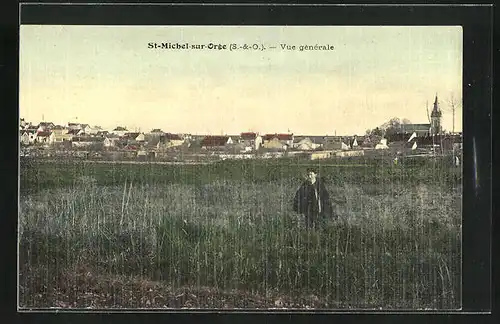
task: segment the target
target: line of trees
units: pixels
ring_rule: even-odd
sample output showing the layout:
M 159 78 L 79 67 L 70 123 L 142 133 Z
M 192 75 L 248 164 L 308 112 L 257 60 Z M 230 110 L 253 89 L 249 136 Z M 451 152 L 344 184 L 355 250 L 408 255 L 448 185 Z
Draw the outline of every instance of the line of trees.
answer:
M 411 121 L 405 118 L 401 119 L 396 117 L 393 117 L 388 121 L 377 127 L 373 129 L 367 129 L 366 131 L 366 135 L 369 136 L 390 136 L 400 132 L 402 128 L 402 125 L 409 124 L 411 124 Z

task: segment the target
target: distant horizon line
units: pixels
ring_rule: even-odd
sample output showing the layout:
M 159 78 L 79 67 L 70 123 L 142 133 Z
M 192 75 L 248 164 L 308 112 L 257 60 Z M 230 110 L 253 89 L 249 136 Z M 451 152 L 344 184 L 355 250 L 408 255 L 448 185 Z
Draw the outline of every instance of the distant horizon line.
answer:
M 221 136 L 230 137 L 235 136 L 239 136 L 244 133 L 254 133 L 261 136 L 272 135 L 291 135 L 295 137 L 320 137 L 318 136 L 325 137 L 351 137 L 356 136 L 363 137 L 369 135 L 365 133 L 359 134 L 361 133 L 352 133 L 348 134 L 344 133 L 343 134 L 315 133 L 285 133 L 275 132 L 269 133 L 251 132 L 229 133 L 225 134 L 203 133 L 178 132 L 168 132 L 162 131 L 163 133 L 168 134 L 186 135 L 197 136 L 212 136 L 217 137 Z M 126 130 L 127 133 L 136 133 L 151 134 L 151 132 L 138 131 L 130 130 Z M 456 130 L 455 133 L 461 133 L 463 130 Z M 444 130 L 442 131 L 452 133 L 452 131 Z M 112 132 L 105 130 L 103 131 Z
M 289 130 L 288 132 L 281 131 L 268 132 L 264 132 L 252 130 L 246 130 L 235 133 L 227 132 L 214 132 L 210 131 L 206 132 L 191 132 L 179 131 L 175 132 L 171 131 L 165 131 L 159 127 L 152 127 L 150 130 L 144 131 L 142 127 L 130 127 L 122 125 L 113 126 L 109 127 L 91 124 L 86 122 L 70 121 L 60 124 L 50 121 L 41 120 L 36 124 L 33 122 L 29 121 L 25 118 L 19 118 L 19 119 L 36 126 L 42 123 L 52 123 L 56 126 L 67 127 L 68 124 L 72 124 L 87 125 L 91 127 L 98 127 L 105 131 L 111 132 L 118 127 L 123 127 L 128 132 L 151 133 L 152 130 L 158 129 L 164 133 L 198 135 L 221 136 L 239 135 L 243 133 L 255 133 L 261 135 L 289 134 L 296 136 L 362 136 L 366 135 L 366 130 L 363 132 L 355 132 L 345 133 L 345 132 L 338 134 L 335 131 L 331 133 L 330 132 L 318 133 L 297 132 Z M 412 123 L 410 124 L 429 125 L 432 124 L 428 122 L 424 123 Z M 371 130 L 381 126 L 379 124 L 378 126 L 370 127 Z M 460 132 L 463 131 L 459 129 L 454 132 Z M 442 130 L 451 132 L 451 130 L 442 129 Z
M 124 125 L 120 125 L 109 127 L 105 127 L 98 125 L 93 125 L 90 123 L 85 122 L 69 121 L 63 124 L 60 124 L 49 121 L 42 120 L 35 124 L 32 122 L 20 117 L 20 120 L 24 120 L 25 122 L 32 123 L 32 125 L 38 125 L 41 123 L 52 123 L 56 126 L 64 126 L 70 124 L 88 125 L 92 127 L 99 127 L 104 130 L 109 129 L 115 129 L 119 127 L 123 127 L 129 132 L 141 132 L 146 133 L 151 131 L 141 131 L 142 127 L 129 127 Z M 178 134 L 203 135 L 221 136 L 234 135 L 238 135 L 233 133 L 223 132 L 222 134 L 219 132 L 174 132 Z M 251 130 L 244 130 L 246 131 L 241 131 L 237 134 L 248 133 L 266 134 L 272 135 L 277 134 L 300 134 L 302 133 L 290 132 L 263 132 Z M 316 136 L 336 136 L 335 133 L 331 135 L 328 133 L 322 133 L 317 135 L 309 134 L 307 135 Z M 154 127 L 150 129 L 153 130 L 158 129 L 165 133 L 173 133 L 171 132 L 165 132 L 162 128 Z

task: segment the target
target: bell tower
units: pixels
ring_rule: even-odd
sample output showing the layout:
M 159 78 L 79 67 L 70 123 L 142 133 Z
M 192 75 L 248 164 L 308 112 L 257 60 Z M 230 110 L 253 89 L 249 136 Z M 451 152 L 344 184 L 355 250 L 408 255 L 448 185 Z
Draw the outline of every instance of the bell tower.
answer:
M 438 105 L 438 98 L 436 93 L 436 95 L 432 111 L 431 114 L 431 135 L 437 135 L 441 134 L 442 129 L 441 128 L 441 121 L 442 113 Z

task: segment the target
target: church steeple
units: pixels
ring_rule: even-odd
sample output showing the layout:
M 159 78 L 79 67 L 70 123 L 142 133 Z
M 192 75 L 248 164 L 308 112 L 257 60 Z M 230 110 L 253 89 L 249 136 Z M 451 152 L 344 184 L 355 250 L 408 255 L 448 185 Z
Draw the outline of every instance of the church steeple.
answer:
M 433 106 L 433 111 L 432 109 L 431 117 L 441 117 L 442 115 L 442 113 L 440 109 L 439 110 L 438 101 L 438 97 L 436 93 L 435 100 Z
M 438 105 L 438 97 L 436 92 L 436 94 L 432 112 L 431 113 L 431 129 L 432 135 L 437 135 L 441 133 L 441 121 L 442 113 Z

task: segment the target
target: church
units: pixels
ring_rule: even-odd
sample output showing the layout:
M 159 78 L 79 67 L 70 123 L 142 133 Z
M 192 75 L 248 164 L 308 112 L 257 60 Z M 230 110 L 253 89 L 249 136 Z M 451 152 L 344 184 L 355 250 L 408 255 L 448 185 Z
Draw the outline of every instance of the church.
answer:
M 442 130 L 441 123 L 442 113 L 439 107 L 438 102 L 438 98 L 437 93 L 434 102 L 432 111 L 430 117 L 430 124 L 405 124 L 401 125 L 401 134 L 411 134 L 415 133 L 418 137 L 422 137 L 433 136 L 442 134 Z
M 438 98 L 436 93 L 433 109 L 431 113 L 431 123 L 430 127 L 431 131 L 431 135 L 441 135 L 442 131 L 441 123 L 442 113 L 438 105 Z

